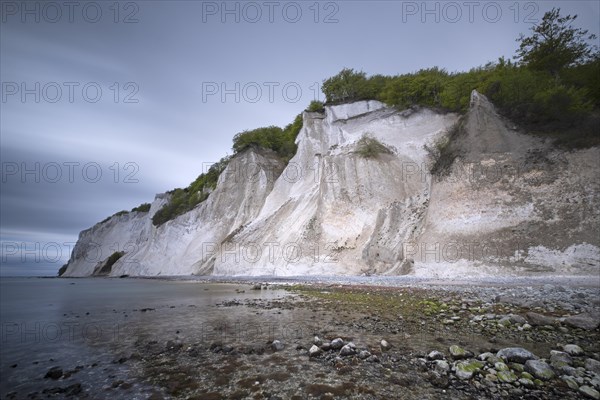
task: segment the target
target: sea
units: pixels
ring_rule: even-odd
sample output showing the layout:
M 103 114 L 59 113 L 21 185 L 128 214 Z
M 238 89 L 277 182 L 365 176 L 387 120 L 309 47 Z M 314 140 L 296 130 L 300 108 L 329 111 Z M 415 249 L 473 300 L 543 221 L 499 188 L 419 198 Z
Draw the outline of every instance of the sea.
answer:
M 160 389 L 143 379 L 143 371 L 136 370 L 130 358 L 136 343 L 168 340 L 199 343 L 213 341 L 228 335 L 243 340 L 245 335 L 255 338 L 264 334 L 265 341 L 278 335 L 277 331 L 290 326 L 283 315 L 269 324 L 263 318 L 260 323 L 242 307 L 221 307 L 225 302 L 252 300 L 267 301 L 288 296 L 285 290 L 251 290 L 249 285 L 198 282 L 194 281 L 155 279 L 1 277 L 0 282 L 0 399 L 62 397 L 79 391 L 73 398 L 105 399 L 146 399 L 157 392 L 163 398 L 168 398 Z M 45 375 L 54 367 L 62 368 L 62 378 L 55 380 Z M 114 388 L 120 382 L 127 382 L 122 391 Z

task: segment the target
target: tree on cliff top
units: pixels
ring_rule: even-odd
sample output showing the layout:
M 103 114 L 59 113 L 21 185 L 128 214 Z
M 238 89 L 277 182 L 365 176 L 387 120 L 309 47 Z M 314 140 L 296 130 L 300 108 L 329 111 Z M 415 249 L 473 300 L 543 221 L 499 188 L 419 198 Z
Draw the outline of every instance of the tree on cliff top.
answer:
M 530 29 L 534 33 L 526 38 L 522 33 L 516 41 L 520 42 L 520 46 L 515 57 L 522 64 L 536 70 L 546 71 L 557 77 L 563 68 L 584 64 L 593 58 L 597 50 L 588 41 L 595 40 L 596 36 L 592 34 L 588 35 L 588 31 L 580 28 L 575 28 L 570 25 L 576 19 L 577 15 L 560 16 L 560 8 L 554 8 L 544 14 L 541 22 Z
M 363 99 L 367 83 L 366 75 L 363 71 L 356 72 L 352 69 L 344 68 L 336 75 L 325 80 L 322 86 L 322 90 L 326 97 L 328 103 L 340 103 L 354 101 Z

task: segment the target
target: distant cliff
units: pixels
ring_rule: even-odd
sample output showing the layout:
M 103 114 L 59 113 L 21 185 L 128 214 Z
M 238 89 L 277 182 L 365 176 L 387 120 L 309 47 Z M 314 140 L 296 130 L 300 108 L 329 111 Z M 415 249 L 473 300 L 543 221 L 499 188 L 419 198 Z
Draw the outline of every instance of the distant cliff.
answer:
M 490 274 L 501 275 L 545 273 L 558 274 L 597 274 L 600 268 L 600 148 L 564 152 L 544 140 L 524 133 L 499 116 L 485 97 L 473 91 L 470 110 L 463 116 L 421 108 L 399 111 L 374 100 L 326 107 L 324 112 L 305 112 L 296 155 L 285 165 L 273 151 L 252 147 L 236 155 L 221 174 L 215 190 L 194 209 L 157 227 L 150 218 L 169 200 L 169 194 L 158 194 L 148 211 L 117 215 L 81 233 L 63 276 L 116 275 L 203 275 L 412 274 L 445 277 Z

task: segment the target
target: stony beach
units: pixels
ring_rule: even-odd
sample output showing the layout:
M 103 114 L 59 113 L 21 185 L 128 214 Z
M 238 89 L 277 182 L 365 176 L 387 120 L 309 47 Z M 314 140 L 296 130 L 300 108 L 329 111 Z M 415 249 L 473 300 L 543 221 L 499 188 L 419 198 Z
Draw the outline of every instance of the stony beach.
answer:
M 402 286 L 366 285 L 362 282 L 280 282 L 271 283 L 238 282 L 230 284 L 231 295 L 210 305 L 214 318 L 196 329 L 174 322 L 171 328 L 157 332 L 139 332 L 109 346 L 113 356 L 112 366 L 87 364 L 51 366 L 44 379 L 46 389 L 31 393 L 3 393 L 7 399 L 48 397 L 186 399 L 435 399 L 442 398 L 471 399 L 563 399 L 600 398 L 600 295 L 592 282 L 585 285 L 553 284 L 533 281 L 526 285 L 465 284 L 458 282 L 444 285 L 415 281 Z M 172 313 L 201 313 L 205 310 L 183 304 L 132 310 L 128 313 L 165 319 Z M 101 388 L 90 388 L 76 379 L 78 375 L 96 367 L 108 375 Z M 192 282 L 210 293 L 218 283 Z M 116 368 L 127 370 L 125 375 L 111 373 Z

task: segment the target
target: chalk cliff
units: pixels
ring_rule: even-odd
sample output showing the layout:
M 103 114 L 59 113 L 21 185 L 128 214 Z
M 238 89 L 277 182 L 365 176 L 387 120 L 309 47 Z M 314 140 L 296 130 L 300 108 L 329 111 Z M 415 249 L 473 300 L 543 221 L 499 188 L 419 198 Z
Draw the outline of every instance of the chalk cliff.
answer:
M 64 276 L 90 276 L 115 250 L 125 253 L 112 267 L 110 275 L 205 275 L 412 274 L 443 277 L 545 273 L 560 274 L 597 274 L 600 268 L 600 148 L 572 151 L 559 150 L 540 138 L 523 133 L 496 113 L 492 104 L 483 96 L 474 91 L 470 110 L 463 116 L 421 108 L 399 111 L 374 100 L 326 107 L 324 113 L 303 113 L 303 127 L 297 138 L 298 152 L 285 166 L 273 151 L 251 148 L 235 156 L 221 174 L 216 189 L 198 207 L 158 227 L 152 225 L 151 216 L 169 200 L 169 194 L 157 194 L 149 212 L 136 212 L 114 217 L 81 233 Z M 361 137 L 372 137 L 390 149 L 368 158 L 360 151 Z

